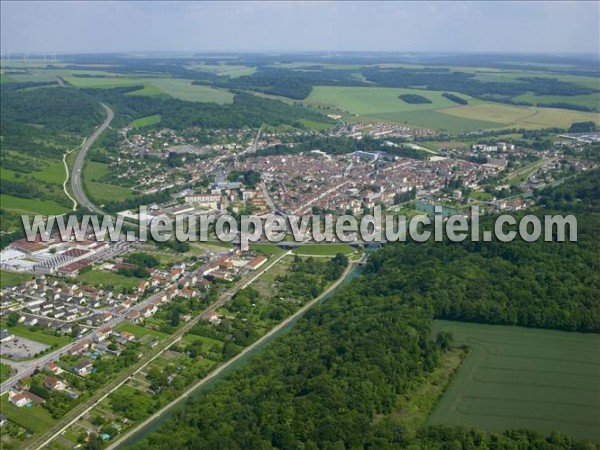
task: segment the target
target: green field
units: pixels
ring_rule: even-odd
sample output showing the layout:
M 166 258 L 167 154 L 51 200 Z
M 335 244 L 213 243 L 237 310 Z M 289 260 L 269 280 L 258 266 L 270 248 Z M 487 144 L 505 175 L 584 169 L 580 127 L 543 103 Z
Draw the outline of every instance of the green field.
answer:
M 566 96 L 554 96 L 548 95 L 538 96 L 532 93 L 527 93 L 513 98 L 513 100 L 526 102 L 534 104 L 543 103 L 557 103 L 559 102 L 573 104 L 587 107 L 600 109 L 600 93 L 588 94 L 589 95 Z
M 271 243 L 250 243 L 250 250 L 265 254 L 266 255 L 272 255 L 277 256 L 283 253 L 285 251 L 279 247 L 275 244 Z
M 151 83 L 163 93 L 182 100 L 200 102 L 232 103 L 233 99 L 233 94 L 227 90 L 217 89 L 204 85 L 192 85 L 192 80 L 175 79 L 167 78 L 152 79 Z
M 52 417 L 48 411 L 39 405 L 28 408 L 29 407 L 18 408 L 10 403 L 7 394 L 0 397 L 0 409 L 5 416 L 11 421 L 34 433 L 46 431 L 52 427 L 56 421 Z
M 162 117 L 158 114 L 156 114 L 151 116 L 146 116 L 135 120 L 131 123 L 131 127 L 135 129 L 136 128 L 140 128 L 160 123 Z
M 89 196 L 98 202 L 113 201 L 121 201 L 133 195 L 133 190 L 129 188 L 105 183 L 101 181 L 109 172 L 109 168 L 107 164 L 91 161 L 87 161 L 84 166 L 82 177 L 84 181 L 85 188 Z
M 117 77 L 101 77 L 93 78 L 91 77 L 87 78 L 69 76 L 64 79 L 76 87 L 85 88 L 108 89 L 119 87 L 124 87 L 144 84 L 143 80 L 135 78 Z
M 213 73 L 220 76 L 227 76 L 233 78 L 242 76 L 251 75 L 256 71 L 256 68 L 242 65 L 233 65 L 218 63 L 220 64 L 211 64 L 200 63 L 187 66 L 189 69 Z
M 554 126 L 561 127 L 569 127 L 573 122 L 593 120 L 600 125 L 599 114 L 550 108 L 519 107 L 484 101 L 460 94 L 469 101 L 469 105 L 459 106 L 442 96 L 443 92 L 412 89 L 364 87 L 316 86 L 304 103 L 311 105 L 337 108 L 351 116 L 347 119 L 366 122 L 381 121 L 456 132 L 518 127 L 536 129 Z M 428 98 L 433 103 L 421 104 L 411 104 L 404 102 L 397 97 L 402 94 L 416 94 Z M 598 95 L 594 94 L 578 101 L 586 103 Z M 562 101 L 566 101 L 567 97 L 561 97 Z
M 466 360 L 429 419 L 430 424 L 460 425 L 494 431 L 518 428 L 535 428 L 546 433 L 557 430 L 577 438 L 600 439 L 600 337 L 596 335 L 533 329 L 442 321 L 434 321 L 433 332 L 448 331 L 453 333 L 456 345 L 466 344 L 470 350 Z
M 205 351 L 214 346 L 215 346 L 221 350 L 224 344 L 223 341 L 205 336 L 188 333 L 182 337 L 183 342 L 189 344 L 196 341 L 202 341 Z
M 30 274 L 26 274 L 16 273 L 4 271 L 0 271 L 0 289 L 9 286 L 13 286 L 21 283 L 34 277 Z
M 32 331 L 27 327 L 23 325 L 8 326 L 3 323 L 3 326 L 16 336 L 29 339 L 51 346 L 55 345 L 60 347 L 72 341 L 71 337 L 62 335 L 58 336 L 51 334 L 43 329 L 37 329 L 36 331 Z
M 347 255 L 355 252 L 355 249 L 350 246 L 346 244 L 305 244 L 293 251 L 293 253 L 297 255 L 308 256 L 314 255 L 315 256 L 334 256 L 339 253 L 345 254 Z
M 160 340 L 167 336 L 164 333 L 141 326 L 127 322 L 124 322 L 118 326 L 118 330 L 128 332 L 134 334 L 136 338 L 140 339 L 147 335 L 152 336 Z
M 600 125 L 600 114 L 550 108 L 521 107 L 491 103 L 487 102 L 474 105 L 468 105 L 445 109 L 443 114 L 471 120 L 476 120 L 479 118 L 484 118 L 495 121 L 502 124 L 502 128 L 521 128 L 538 129 L 550 127 L 563 127 L 568 128 L 573 122 L 592 121 Z
M 23 177 L 34 178 L 34 179 L 49 183 L 62 185 L 66 175 L 64 166 L 61 160 L 50 160 L 42 162 L 45 164 L 43 170 L 30 172 L 26 174 L 5 168 L 0 168 L 0 178 L 3 179 L 12 181 L 22 179 Z
M 9 378 L 11 373 L 11 368 L 9 365 L 0 363 L 0 382 L 3 382 Z
M 70 208 L 59 204 L 53 201 L 23 198 L 22 198 L 4 194 L 0 194 L 0 204 L 2 208 L 18 212 L 39 214 L 46 215 L 59 215 L 70 211 Z
M 110 271 L 95 269 L 93 269 L 80 275 L 77 280 L 91 285 L 104 287 L 111 286 L 116 289 L 120 289 L 124 288 L 128 289 L 132 289 L 137 287 L 142 280 L 134 277 L 127 277 Z

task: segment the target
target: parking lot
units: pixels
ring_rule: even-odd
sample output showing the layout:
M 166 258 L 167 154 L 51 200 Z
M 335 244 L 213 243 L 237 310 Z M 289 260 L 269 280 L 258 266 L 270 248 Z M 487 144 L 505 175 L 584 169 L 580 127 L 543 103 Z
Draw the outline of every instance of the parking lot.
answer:
M 36 354 L 48 348 L 49 346 L 26 338 L 16 337 L 10 341 L 2 343 L 0 348 L 0 352 L 3 357 L 15 360 L 20 360 L 32 358 Z

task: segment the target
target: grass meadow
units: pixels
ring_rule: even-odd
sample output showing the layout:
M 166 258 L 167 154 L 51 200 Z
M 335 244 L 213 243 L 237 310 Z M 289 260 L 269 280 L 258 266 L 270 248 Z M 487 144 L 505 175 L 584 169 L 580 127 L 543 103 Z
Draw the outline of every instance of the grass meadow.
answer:
M 433 332 L 448 331 L 453 333 L 455 344 L 469 346 L 469 354 L 429 419 L 430 424 L 460 425 L 498 432 L 508 429 L 523 428 L 534 428 L 546 433 L 557 430 L 580 439 L 600 439 L 600 337 L 596 335 L 506 326 L 499 326 L 442 321 L 434 321 Z

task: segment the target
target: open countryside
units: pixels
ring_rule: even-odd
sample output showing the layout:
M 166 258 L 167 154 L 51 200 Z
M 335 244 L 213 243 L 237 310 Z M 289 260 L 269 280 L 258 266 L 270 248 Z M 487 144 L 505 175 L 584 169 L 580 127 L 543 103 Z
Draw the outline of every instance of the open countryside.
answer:
M 517 128 L 542 128 L 550 126 L 563 127 L 579 120 L 591 120 L 600 125 L 600 118 L 598 114 L 547 108 L 510 106 L 484 101 L 458 93 L 458 95 L 468 100 L 469 104 L 465 106 L 458 106 L 453 102 L 443 97 L 441 91 L 427 91 L 419 89 L 400 89 L 396 88 L 316 86 L 305 102 L 309 104 L 336 108 L 358 117 L 354 119 L 369 121 L 386 121 L 445 130 L 452 132 L 462 132 L 486 129 Z M 403 94 L 419 94 L 432 101 L 426 104 L 407 104 L 397 97 Z
M 353 449 L 464 450 L 600 450 L 600 40 L 600 2 L 304 2 L 110 2 L 22 2 L 2 2 L 0 72 L 0 442 L 1 450 Z M 100 236 L 90 227 L 66 238 L 57 232 L 28 239 L 21 214 L 74 219 L 94 214 L 123 224 L 120 236 Z M 282 232 L 271 241 L 268 233 L 252 233 L 246 249 L 243 230 L 226 243 L 218 228 L 224 218 L 236 232 L 231 215 L 239 225 L 248 216 Z M 505 224 L 503 232 L 518 230 L 517 239 L 501 239 L 498 218 L 544 223 L 540 239 L 526 240 L 524 229 Z M 548 215 L 567 217 L 567 240 L 560 239 L 562 225 L 549 231 Z M 413 232 L 403 237 L 404 219 L 420 218 L 421 243 Z M 361 223 L 361 237 L 348 235 L 349 216 Z M 185 222 L 173 237 L 162 224 Z M 331 222 L 338 236 L 320 240 Z M 462 229 L 453 240 L 448 224 Z
M 436 321 L 432 329 L 434 333 L 441 331 L 451 332 L 457 345 L 466 345 L 470 352 L 428 422 L 434 424 L 447 423 L 499 432 L 509 429 L 529 427 L 533 425 L 538 429 L 548 432 L 555 430 L 581 438 L 600 440 L 598 421 L 600 417 L 600 389 L 598 383 L 598 374 L 600 370 L 600 336 L 544 330 L 536 330 L 513 327 L 441 321 Z

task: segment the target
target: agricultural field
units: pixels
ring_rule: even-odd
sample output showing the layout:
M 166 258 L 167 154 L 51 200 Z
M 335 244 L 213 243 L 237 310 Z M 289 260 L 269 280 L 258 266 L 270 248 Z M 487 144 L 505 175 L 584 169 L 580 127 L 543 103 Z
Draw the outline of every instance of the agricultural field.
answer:
M 120 87 L 125 87 L 145 84 L 143 79 L 116 76 L 114 77 L 84 77 L 68 76 L 63 78 L 69 83 L 76 87 L 81 88 L 110 89 Z M 95 73 L 97 75 L 101 74 Z
M 135 120 L 131 123 L 131 127 L 135 129 L 149 126 L 154 125 L 161 122 L 161 117 L 159 114 L 155 114 L 155 115 L 143 117 Z
M 53 201 L 17 197 L 9 195 L 3 194 L 0 197 L 0 203 L 4 209 L 10 210 L 18 213 L 50 215 L 61 215 L 71 210 L 66 206 Z
M 446 331 L 453 333 L 455 345 L 466 345 L 470 348 L 467 358 L 429 419 L 430 424 L 460 425 L 492 431 L 501 431 L 514 428 L 536 428 L 543 432 L 557 430 L 581 439 L 600 439 L 600 429 L 597 425 L 600 418 L 600 391 L 598 382 L 600 370 L 600 336 L 548 330 L 442 321 L 434 321 L 433 332 Z
M 252 75 L 256 70 L 256 68 L 242 65 L 232 65 L 220 63 L 216 64 L 211 64 L 199 63 L 187 66 L 189 69 L 213 73 L 220 76 L 227 76 L 233 78 L 243 76 Z
M 513 100 L 521 102 L 526 102 L 534 104 L 543 103 L 541 104 L 558 103 L 566 103 L 573 104 L 590 108 L 600 108 L 600 93 L 572 96 L 557 96 L 547 95 L 539 96 L 532 93 L 528 93 L 513 97 Z
M 154 86 L 163 93 L 175 98 L 188 101 L 201 102 L 212 102 L 224 104 L 232 102 L 234 97 L 232 93 L 226 90 L 213 88 L 205 85 L 193 85 L 191 80 L 164 78 L 157 78 L 151 80 L 150 84 Z M 148 95 L 138 90 L 135 94 L 142 95 Z
M 572 122 L 593 120 L 600 125 L 599 114 L 550 108 L 520 107 L 482 101 L 463 94 L 457 94 L 469 101 L 469 105 L 461 106 L 441 96 L 444 92 L 396 88 L 317 86 L 305 101 L 307 105 L 336 108 L 354 116 L 348 119 L 366 122 L 385 121 L 454 132 L 464 132 L 485 129 L 496 129 L 518 127 L 535 129 L 553 126 L 568 127 Z M 398 96 L 407 94 L 420 95 L 429 99 L 432 103 L 410 104 L 402 101 Z M 589 102 L 597 94 L 586 96 L 585 102 Z
M 101 181 L 105 175 L 109 174 L 109 169 L 107 164 L 91 161 L 86 161 L 83 170 L 82 178 L 84 181 L 84 185 L 88 195 L 98 202 L 113 201 L 121 201 L 133 195 L 133 190 L 129 188 L 110 184 Z
M 501 128 L 522 128 L 537 129 L 551 127 L 569 127 L 573 122 L 592 121 L 600 125 L 600 114 L 552 108 L 521 107 L 484 102 L 479 104 L 462 106 L 446 109 L 442 112 L 447 115 L 473 120 L 483 117 L 490 119 L 503 124 Z

